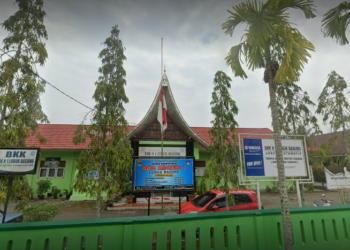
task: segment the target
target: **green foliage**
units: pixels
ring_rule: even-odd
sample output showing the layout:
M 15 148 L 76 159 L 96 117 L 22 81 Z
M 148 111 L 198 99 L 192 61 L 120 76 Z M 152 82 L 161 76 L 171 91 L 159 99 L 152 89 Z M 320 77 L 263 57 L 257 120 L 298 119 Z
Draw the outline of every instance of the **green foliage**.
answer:
M 89 147 L 80 154 L 76 168 L 78 171 L 74 188 L 77 191 L 86 193 L 91 197 L 97 198 L 96 211 L 96 216 L 99 217 L 100 205 L 102 201 L 101 193 L 106 191 L 109 197 L 113 194 L 124 190 L 126 183 L 131 175 L 133 151 L 131 147 L 130 142 L 126 135 L 128 131 L 124 105 L 128 100 L 125 91 L 126 80 L 125 79 L 126 73 L 123 67 L 123 61 L 127 59 L 124 54 L 124 48 L 122 42 L 119 38 L 119 31 L 117 26 L 112 26 L 111 36 L 107 38 L 103 44 L 106 47 L 100 52 L 99 57 L 102 61 L 102 65 L 99 69 L 100 76 L 95 84 L 96 88 L 93 97 L 96 103 L 95 108 L 92 113 L 91 126 L 80 125 L 77 129 L 73 141 L 75 144 L 84 143 L 87 139 L 89 142 Z M 97 173 L 96 177 L 92 176 L 92 172 Z
M 314 179 L 316 182 L 326 183 L 325 171 L 325 167 L 322 165 L 315 165 L 313 166 L 312 167 L 312 168 Z
M 346 153 L 349 165 L 350 161 L 349 157 L 350 153 L 348 142 L 349 144 L 349 135 L 347 132 L 350 122 L 350 105 L 346 97 L 345 92 L 347 88 L 347 84 L 343 77 L 339 75 L 333 70 L 328 76 L 327 82 L 320 95 L 318 99 L 319 102 L 317 108 L 316 113 L 323 115 L 323 124 L 330 124 L 332 132 L 341 131 L 342 135 L 342 142 L 345 148 Z M 336 134 L 333 135 L 328 143 L 334 145 L 336 138 Z
M 211 112 L 214 116 L 214 118 L 211 122 L 213 125 L 210 131 L 211 141 L 209 149 L 211 157 L 208 163 L 208 167 L 205 171 L 200 188 L 201 192 L 202 190 L 208 180 L 212 188 L 220 188 L 227 194 L 229 194 L 229 187 L 238 187 L 238 178 L 237 171 L 239 163 L 239 155 L 237 147 L 233 144 L 235 140 L 234 135 L 235 127 L 238 125 L 233 116 L 238 114 L 238 109 L 234 100 L 231 98 L 228 90 L 231 86 L 230 82 L 231 80 L 224 72 L 219 71 L 215 74 L 214 83 L 214 89 L 212 93 Z M 227 211 L 228 209 L 228 201 L 227 204 Z
M 349 114 L 350 110 L 350 105 L 345 95 L 345 91 L 347 87 L 347 84 L 343 77 L 339 75 L 333 70 L 328 76 L 327 82 L 320 95 L 318 99 L 319 102 L 317 108 L 316 113 L 323 115 L 323 123 L 331 125 L 332 132 L 334 132 L 347 127 L 350 120 Z
M 240 63 L 245 60 L 249 69 L 253 70 L 266 67 L 272 59 L 278 61 L 280 65 L 275 77 L 276 82 L 283 83 L 287 80 L 293 82 L 298 79 L 302 70 L 310 55 L 309 51 L 314 51 L 314 46 L 295 28 L 291 27 L 289 16 L 286 12 L 288 8 L 299 9 L 303 11 L 306 19 L 315 17 L 315 11 L 313 2 L 309 0 L 291 0 L 289 1 L 277 0 L 264 3 L 253 1 L 249 1 L 243 2 L 232 7 L 233 11 L 227 10 L 230 15 L 226 22 L 221 25 L 226 34 L 232 36 L 235 29 L 239 24 L 243 24 L 247 25 L 246 32 L 243 36 L 241 43 L 231 48 L 226 58 L 226 62 L 231 68 L 235 75 L 243 78 L 248 78 Z
M 350 6 L 350 2 L 345 1 L 341 3 L 336 7 L 331 9 L 326 12 L 322 21 L 323 33 L 325 37 L 330 37 L 337 40 L 335 41 L 341 45 L 343 45 L 350 43 L 349 42 L 346 36 L 346 30 L 349 24 L 350 20 L 350 12 L 349 14 Z
M 272 188 L 268 185 L 266 185 L 266 192 L 271 193 L 272 192 Z
M 14 176 L 13 185 L 12 185 L 10 194 L 9 201 L 16 203 L 15 211 L 22 211 L 29 204 L 29 200 L 30 200 L 32 196 L 31 194 L 31 190 L 28 182 L 26 176 Z M 8 190 L 8 186 L 9 176 L 0 176 L 0 203 L 5 204 L 7 194 Z
M 71 196 L 73 193 L 73 191 L 70 187 L 69 191 L 68 189 L 63 189 L 63 194 L 66 195 Z
M 31 222 L 48 221 L 57 215 L 59 210 L 60 205 L 58 204 L 47 204 L 46 202 L 42 202 L 40 203 L 34 204 L 32 205 L 23 212 L 24 216 L 24 221 L 27 222 Z
M 40 100 L 40 96 L 44 91 L 45 83 L 39 79 L 38 74 L 36 69 L 37 65 L 43 66 L 48 56 L 43 39 L 47 39 L 47 33 L 44 24 L 44 18 L 46 14 L 43 10 L 43 0 L 16 0 L 19 10 L 13 15 L 3 22 L 2 26 L 9 34 L 3 41 L 4 47 L 0 51 L 3 52 L 0 56 L 1 60 L 0 65 L 0 86 L 1 90 L 0 95 L 0 145 L 7 147 L 18 147 L 25 146 L 25 140 L 31 133 L 35 133 L 40 142 L 45 142 L 45 138 L 38 132 L 37 134 L 38 123 L 48 122 L 47 117 L 42 110 Z
M 41 180 L 37 182 L 37 186 L 38 186 L 37 190 L 37 194 L 40 195 L 44 195 L 44 193 L 45 193 L 50 189 L 51 185 L 51 180 Z
M 315 191 L 314 190 L 314 185 L 312 184 L 306 184 L 304 185 L 307 190 L 311 192 Z
M 129 182 L 125 184 L 125 188 L 123 192 L 122 191 L 122 196 L 131 196 L 132 194 L 132 183 Z
M 0 147 L 24 147 L 26 138 L 32 133 L 35 133 L 40 143 L 45 143 L 45 138 L 37 131 L 38 123 L 48 122 L 47 117 L 42 110 L 40 99 L 40 95 L 44 92 L 45 83 L 38 79 L 38 75 L 36 69 L 37 65 L 43 66 L 48 56 L 43 39 L 47 39 L 47 33 L 44 24 L 45 13 L 43 10 L 43 0 L 17 0 L 18 7 L 18 11 L 2 23 L 3 29 L 8 33 L 7 37 L 3 40 L 3 48 L 0 48 L 0 138 Z M 10 201 L 18 203 L 15 208 L 22 211 L 27 204 L 30 198 L 29 191 L 29 185 L 25 176 L 15 176 L 10 197 Z M 5 177 L 0 177 L 0 202 L 4 203 L 7 192 L 8 175 Z
M 61 192 L 62 191 L 55 186 L 53 186 L 52 189 L 52 195 L 57 197 Z
M 343 205 L 347 204 L 346 203 L 346 191 L 343 189 L 338 189 L 339 194 Z
M 272 182 L 273 184 L 272 183 L 272 188 L 271 188 L 273 192 L 278 192 L 279 190 L 279 183 L 276 181 Z
M 310 112 L 309 106 L 316 106 L 311 100 L 307 93 L 302 91 L 301 87 L 300 87 L 294 83 L 287 81 L 283 84 L 279 84 L 276 89 L 278 108 L 279 123 L 280 125 L 281 131 L 288 135 L 306 135 L 321 134 L 321 131 L 317 122 L 317 118 L 313 116 L 311 110 Z

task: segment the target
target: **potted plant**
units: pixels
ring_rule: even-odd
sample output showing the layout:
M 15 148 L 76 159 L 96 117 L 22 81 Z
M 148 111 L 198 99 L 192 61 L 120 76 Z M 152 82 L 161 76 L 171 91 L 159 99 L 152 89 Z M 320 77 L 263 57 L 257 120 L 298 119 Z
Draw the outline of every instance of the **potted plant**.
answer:
M 127 205 L 128 204 L 131 204 L 133 201 L 134 195 L 132 193 L 132 187 L 131 183 L 127 183 L 129 184 L 126 184 L 125 192 L 124 192 L 126 200 Z
M 57 198 L 60 193 L 62 191 L 55 186 L 53 186 L 52 190 L 52 194 L 55 200 L 56 198 L 57 200 Z
M 63 189 L 63 193 L 66 197 L 67 200 L 69 200 L 73 192 L 73 191 L 70 187 L 69 191 L 68 189 Z
M 44 199 L 44 193 L 46 193 L 49 189 L 51 186 L 51 180 L 41 180 L 37 182 L 38 188 L 37 187 L 37 192 L 39 199 Z

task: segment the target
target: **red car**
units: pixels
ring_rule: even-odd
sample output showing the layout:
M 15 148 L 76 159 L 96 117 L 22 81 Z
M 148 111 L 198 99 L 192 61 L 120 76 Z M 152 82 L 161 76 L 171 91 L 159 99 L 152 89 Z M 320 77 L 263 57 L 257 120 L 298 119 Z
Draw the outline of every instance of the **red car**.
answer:
M 225 193 L 220 190 L 211 190 L 197 197 L 193 200 L 181 206 L 181 214 L 196 213 L 219 212 L 226 211 L 226 200 Z M 244 210 L 258 210 L 258 201 L 256 197 L 256 193 L 251 190 L 238 190 L 230 189 L 230 195 L 233 199 L 229 199 L 229 211 Z M 261 206 L 262 210 L 264 208 L 262 204 Z M 233 204 L 233 201 L 234 200 L 235 205 Z

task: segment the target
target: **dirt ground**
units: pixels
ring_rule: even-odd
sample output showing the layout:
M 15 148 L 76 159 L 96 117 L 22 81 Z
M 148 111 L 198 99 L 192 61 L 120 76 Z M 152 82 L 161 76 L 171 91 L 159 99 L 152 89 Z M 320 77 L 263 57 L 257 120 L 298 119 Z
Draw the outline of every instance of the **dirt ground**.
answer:
M 47 203 L 57 204 L 57 203 L 61 204 L 60 211 L 52 220 L 69 220 L 90 219 L 95 218 L 95 201 L 81 201 L 71 202 L 64 199 L 64 197 L 56 199 L 44 197 Z M 339 193 L 336 191 L 316 190 L 312 192 L 304 192 L 305 206 L 308 207 L 313 206 L 314 199 L 319 201 L 325 193 L 327 201 L 333 199 L 332 205 L 342 205 Z M 147 216 L 147 209 L 134 209 L 136 210 L 114 211 L 101 210 L 100 218 L 134 217 L 139 216 Z M 273 192 L 267 194 L 264 190 L 261 194 L 261 200 L 266 209 L 276 208 L 280 208 L 280 202 L 279 193 Z M 298 207 L 297 192 L 289 192 L 288 194 L 290 207 Z M 164 211 L 164 215 L 172 214 L 176 214 L 178 207 L 166 207 Z M 161 210 L 150 209 L 150 215 L 161 215 Z M 8 213 L 14 213 L 14 204 L 9 204 Z M 43 201 L 36 198 L 30 202 L 32 204 Z M 350 199 L 348 199 L 348 203 L 350 203 Z

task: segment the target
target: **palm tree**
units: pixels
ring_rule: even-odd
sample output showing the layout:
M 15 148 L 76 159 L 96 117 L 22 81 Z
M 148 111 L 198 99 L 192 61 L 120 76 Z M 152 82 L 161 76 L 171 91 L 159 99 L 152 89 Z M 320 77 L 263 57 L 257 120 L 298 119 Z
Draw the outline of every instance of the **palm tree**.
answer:
M 341 45 L 349 44 L 349 42 L 347 38 L 345 33 L 348 26 L 350 22 L 350 12 L 348 12 L 350 9 L 350 2 L 348 2 L 344 1 L 344 2 L 340 4 L 336 7 L 331 9 L 326 12 L 322 21 L 323 33 L 325 37 L 331 37 L 337 40 L 335 41 Z
M 281 140 L 281 135 L 278 116 L 278 110 L 276 98 L 276 88 L 278 84 L 282 84 L 288 81 L 293 82 L 298 79 L 305 64 L 311 56 L 309 52 L 314 51 L 314 47 L 297 29 L 292 27 L 289 20 L 289 16 L 286 12 L 288 8 L 300 9 L 304 14 L 307 19 L 315 17 L 315 7 L 312 0 L 269 0 L 265 3 L 247 0 L 248 1 L 233 6 L 233 11 L 228 10 L 230 15 L 226 22 L 221 25 L 226 34 L 232 36 L 234 30 L 240 24 L 246 24 L 246 31 L 241 40 L 242 42 L 231 48 L 226 58 L 226 62 L 231 68 L 234 74 L 242 78 L 248 78 L 240 63 L 245 60 L 249 69 L 265 68 L 265 72 L 264 81 L 269 84 L 270 102 L 275 143 L 281 204 L 282 221 L 284 236 L 285 249 L 293 249 L 292 231 L 289 210 L 284 166 L 282 153 Z

